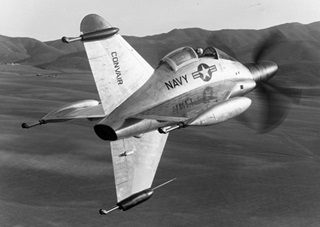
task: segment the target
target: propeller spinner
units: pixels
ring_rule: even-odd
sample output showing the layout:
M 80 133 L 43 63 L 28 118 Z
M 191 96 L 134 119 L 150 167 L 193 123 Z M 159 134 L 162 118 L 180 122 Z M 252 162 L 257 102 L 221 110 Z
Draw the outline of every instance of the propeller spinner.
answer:
M 292 103 L 298 103 L 299 101 L 301 92 L 295 89 L 285 88 L 276 84 L 276 80 L 270 80 L 278 72 L 278 66 L 276 63 L 269 61 L 261 61 L 261 59 L 265 58 L 267 53 L 273 48 L 280 42 L 279 39 L 283 41 L 283 37 L 276 33 L 274 33 L 257 47 L 253 53 L 254 63 L 250 63 L 244 64 L 249 70 L 257 84 L 257 95 L 260 109 L 262 109 L 260 116 L 251 116 L 249 117 L 245 114 L 238 117 L 237 119 L 244 123 L 249 127 L 252 128 L 259 133 L 265 133 L 270 131 L 279 126 L 283 121 L 287 115 Z

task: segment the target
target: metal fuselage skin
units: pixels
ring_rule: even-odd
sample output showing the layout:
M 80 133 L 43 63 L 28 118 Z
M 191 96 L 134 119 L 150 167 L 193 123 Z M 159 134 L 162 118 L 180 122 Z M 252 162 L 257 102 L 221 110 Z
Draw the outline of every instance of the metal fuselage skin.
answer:
M 236 61 L 221 59 L 217 59 L 210 57 L 202 57 L 176 71 L 170 68 L 168 64 L 162 64 L 156 68 L 153 74 L 146 83 L 102 121 L 99 124 L 110 126 L 117 134 L 117 139 L 120 139 L 138 135 L 166 126 L 188 119 L 189 116 L 179 117 L 174 121 L 160 121 L 147 119 L 143 120 L 136 119 L 126 120 L 158 106 L 164 105 L 169 101 L 182 96 L 176 103 L 169 102 L 167 107 L 165 106 L 161 108 L 167 108 L 174 113 L 179 112 L 190 98 L 189 95 L 193 94 L 196 89 L 201 96 L 201 102 L 206 102 L 206 88 L 210 88 L 215 93 L 215 102 L 218 103 L 226 99 L 226 95 L 229 98 L 236 96 L 242 96 L 251 91 L 256 85 L 248 68 Z M 237 83 L 249 81 L 244 88 L 242 84 L 240 89 L 234 90 Z M 212 68 L 211 73 L 206 69 L 199 67 L 204 64 Z M 200 76 L 199 72 L 203 74 Z
M 128 116 L 132 116 L 138 113 L 151 108 L 182 95 L 191 92 L 196 89 L 208 87 L 213 87 L 217 96 L 222 95 L 228 91 L 223 88 L 229 88 L 229 86 L 220 86 L 232 81 L 233 82 L 243 80 L 253 80 L 250 71 L 244 66 L 238 62 L 228 60 L 207 58 L 199 58 L 199 60 L 190 64 L 175 72 L 173 71 L 165 65 L 163 65 L 156 69 L 154 73 L 146 83 L 134 94 L 126 101 L 118 107 L 119 114 L 124 117 Z M 205 64 L 209 66 L 215 66 L 216 71 L 212 72 L 212 76 L 205 81 L 199 77 L 193 76 L 198 70 L 198 66 L 201 64 Z M 244 95 L 244 93 L 238 95 Z

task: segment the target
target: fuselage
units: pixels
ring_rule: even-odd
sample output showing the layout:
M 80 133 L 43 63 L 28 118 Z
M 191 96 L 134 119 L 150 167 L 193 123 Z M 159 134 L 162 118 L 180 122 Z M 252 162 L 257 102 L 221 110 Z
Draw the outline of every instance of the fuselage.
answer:
M 177 97 L 197 89 L 212 87 L 217 95 L 224 95 L 232 85 L 228 86 L 220 86 L 229 83 L 233 83 L 240 80 L 252 80 L 252 76 L 249 70 L 238 61 L 228 59 L 208 57 L 197 57 L 194 61 L 188 63 L 175 71 L 164 59 L 160 64 L 146 83 L 135 93 L 127 100 L 118 107 L 112 114 L 123 118 L 130 117 L 159 105 Z
M 176 122 L 187 120 L 189 116 L 182 113 L 187 108 L 194 108 L 195 111 L 199 109 L 197 105 L 208 105 L 216 104 L 233 96 L 241 96 L 249 92 L 255 87 L 255 83 L 249 70 L 243 65 L 217 49 L 212 49 L 215 51 L 214 55 L 208 55 L 198 56 L 191 47 L 184 47 L 170 53 L 162 59 L 159 65 L 144 85 L 140 88 L 118 107 L 114 111 L 95 127 L 96 133 L 101 135 L 108 134 L 114 134 L 107 131 L 112 130 L 117 131 L 117 136 L 113 137 L 118 139 L 124 137 L 141 134 Z M 174 122 L 167 121 L 164 116 L 163 121 L 159 121 L 159 117 L 154 120 L 136 120 L 127 120 L 143 113 L 147 113 L 150 117 L 154 112 L 156 115 L 159 109 L 169 112 L 170 118 L 177 116 Z M 239 81 L 249 81 L 248 88 L 244 89 L 242 84 L 240 89 L 235 90 Z M 106 125 L 111 128 L 105 130 Z

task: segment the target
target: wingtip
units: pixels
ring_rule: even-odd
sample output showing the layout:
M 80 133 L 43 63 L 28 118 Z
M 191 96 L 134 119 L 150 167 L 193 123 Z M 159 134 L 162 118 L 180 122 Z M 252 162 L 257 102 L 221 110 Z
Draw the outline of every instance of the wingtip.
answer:
M 100 209 L 99 212 L 100 215 L 107 215 L 109 213 L 104 209 Z
M 120 206 L 117 206 L 109 210 L 104 209 L 100 209 L 99 212 L 100 215 L 106 215 L 120 208 L 118 207 Z
M 45 120 L 42 119 L 37 122 L 29 124 L 25 123 L 23 123 L 22 122 L 21 127 L 25 129 L 29 129 L 29 128 L 44 124 L 46 123 Z
M 96 14 L 90 14 L 86 16 L 85 16 L 82 21 L 81 24 L 80 29 L 83 34 L 88 33 L 96 31 L 98 31 L 110 28 L 112 27 L 105 19 L 100 16 Z

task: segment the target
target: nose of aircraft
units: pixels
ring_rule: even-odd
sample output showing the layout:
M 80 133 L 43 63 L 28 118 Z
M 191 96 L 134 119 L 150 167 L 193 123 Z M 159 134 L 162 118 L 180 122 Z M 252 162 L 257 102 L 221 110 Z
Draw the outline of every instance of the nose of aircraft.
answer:
M 273 77 L 277 71 L 278 69 L 278 67 L 276 63 L 269 61 L 268 62 L 264 62 L 252 63 L 245 64 L 246 67 L 248 68 L 252 75 L 254 80 L 257 82 L 266 81 Z

